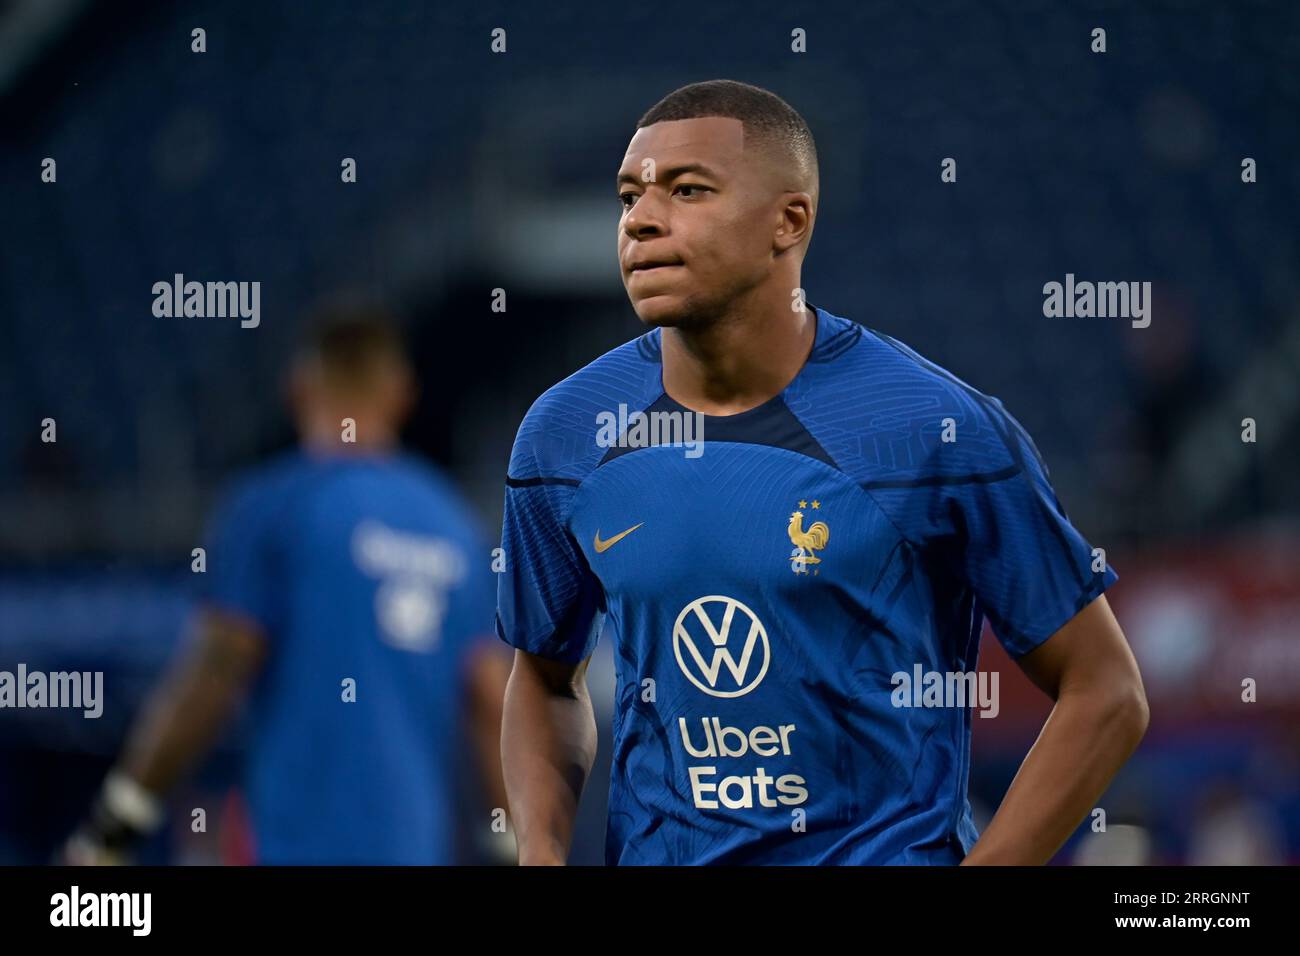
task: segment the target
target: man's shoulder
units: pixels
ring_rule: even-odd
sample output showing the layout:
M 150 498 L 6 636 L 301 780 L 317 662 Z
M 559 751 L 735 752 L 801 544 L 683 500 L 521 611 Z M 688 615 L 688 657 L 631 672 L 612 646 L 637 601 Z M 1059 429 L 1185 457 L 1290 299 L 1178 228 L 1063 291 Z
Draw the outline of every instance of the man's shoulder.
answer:
M 999 401 L 897 339 L 859 324 L 860 333 L 837 354 L 817 368 L 804 392 L 794 398 L 797 413 L 840 466 L 861 482 L 935 481 L 966 478 L 1003 469 L 1014 461 L 1008 448 L 1017 425 Z
M 416 527 L 423 521 L 444 534 L 450 534 L 477 548 L 484 539 L 482 530 L 474 514 L 474 510 L 461 488 L 445 470 L 434 462 L 412 451 L 405 450 L 393 458 L 392 469 L 405 486 L 413 504 L 418 503 L 421 520 L 411 514 L 410 518 Z
M 305 457 L 297 448 L 279 452 L 260 462 L 249 466 L 238 472 L 228 481 L 223 490 L 222 499 L 229 504 L 241 503 L 246 506 L 252 503 L 273 499 L 285 493 L 285 489 L 293 484 L 303 472 L 306 465 Z
M 218 489 L 209 514 L 208 525 L 210 534 L 242 536 L 254 536 L 273 526 L 284 513 L 287 504 L 295 500 L 295 488 L 304 468 L 303 455 L 297 449 L 280 452 L 263 461 L 237 472 Z
M 949 395 L 970 398 L 980 402 L 992 400 L 953 372 L 927 357 L 898 339 L 875 329 L 851 320 L 830 316 L 838 321 L 828 346 L 844 341 L 839 349 L 827 348 L 833 362 L 826 362 L 830 373 L 826 379 L 839 387 L 847 387 L 855 397 L 872 397 L 900 412 L 909 404 L 896 401 L 901 393 L 924 395 L 931 400 Z M 839 331 L 847 327 L 859 333 L 850 337 Z
M 637 410 L 653 402 L 662 390 L 659 330 L 653 330 L 611 350 L 554 385 L 536 399 L 525 416 L 515 440 L 509 473 L 515 479 L 560 479 L 578 481 L 592 470 L 606 451 L 596 443 L 601 413 L 618 413 L 620 404 Z

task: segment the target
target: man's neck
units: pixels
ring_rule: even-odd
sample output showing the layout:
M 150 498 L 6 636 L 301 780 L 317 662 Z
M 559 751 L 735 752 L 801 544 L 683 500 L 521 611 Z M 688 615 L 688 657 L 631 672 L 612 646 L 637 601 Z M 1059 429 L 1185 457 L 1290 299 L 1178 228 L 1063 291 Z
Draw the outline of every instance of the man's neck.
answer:
M 664 328 L 661 337 L 664 389 L 672 399 L 689 409 L 710 415 L 732 415 L 756 407 L 783 391 L 799 373 L 814 345 L 817 322 L 813 308 L 793 312 L 787 302 L 781 301 L 773 307 L 738 309 L 703 329 Z
M 299 426 L 300 445 L 307 453 L 316 457 L 362 457 L 391 452 L 398 447 L 397 434 L 382 417 L 353 411 L 351 427 L 343 424 L 344 415 L 321 415 Z

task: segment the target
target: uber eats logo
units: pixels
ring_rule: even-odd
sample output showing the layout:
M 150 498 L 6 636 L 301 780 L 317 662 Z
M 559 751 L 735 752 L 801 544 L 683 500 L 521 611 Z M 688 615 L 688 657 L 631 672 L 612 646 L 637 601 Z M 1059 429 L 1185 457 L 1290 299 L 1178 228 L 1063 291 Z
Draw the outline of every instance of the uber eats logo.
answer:
M 797 730 L 795 723 L 756 726 L 748 730 L 726 724 L 719 716 L 702 716 L 696 722 L 680 716 L 678 722 L 682 745 L 688 758 L 712 762 L 687 767 L 694 806 L 699 809 L 728 809 L 773 808 L 803 804 L 808 798 L 804 777 L 790 772 L 776 777 L 761 765 L 754 765 L 758 759 L 782 760 L 792 755 L 792 737 Z M 753 691 L 768 672 L 772 652 L 766 628 L 750 608 L 736 599 L 712 594 L 692 601 L 680 611 L 673 628 L 674 653 L 680 670 L 695 687 L 714 698 L 739 698 Z

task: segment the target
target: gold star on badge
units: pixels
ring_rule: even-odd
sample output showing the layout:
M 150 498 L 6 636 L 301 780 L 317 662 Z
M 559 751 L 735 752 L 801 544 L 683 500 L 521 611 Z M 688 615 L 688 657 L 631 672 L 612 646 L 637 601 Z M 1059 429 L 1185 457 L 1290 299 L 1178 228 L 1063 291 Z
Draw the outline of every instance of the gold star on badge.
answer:
M 820 501 L 814 500 L 812 504 L 812 508 L 815 509 L 819 509 L 820 505 Z
M 802 500 L 798 503 L 800 508 L 805 508 L 808 506 L 806 500 Z

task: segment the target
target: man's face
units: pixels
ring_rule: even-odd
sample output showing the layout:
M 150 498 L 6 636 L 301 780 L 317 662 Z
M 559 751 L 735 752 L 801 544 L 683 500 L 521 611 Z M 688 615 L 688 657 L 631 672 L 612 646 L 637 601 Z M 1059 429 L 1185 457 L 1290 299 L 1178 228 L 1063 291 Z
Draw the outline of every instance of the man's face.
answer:
M 745 153 L 742 121 L 724 116 L 659 122 L 635 132 L 618 173 L 618 192 L 623 211 L 618 233 L 618 252 L 624 284 L 637 315 L 647 324 L 661 326 L 707 323 L 740 295 L 762 282 L 770 273 L 773 255 L 772 236 L 778 223 L 780 198 L 759 155 Z

